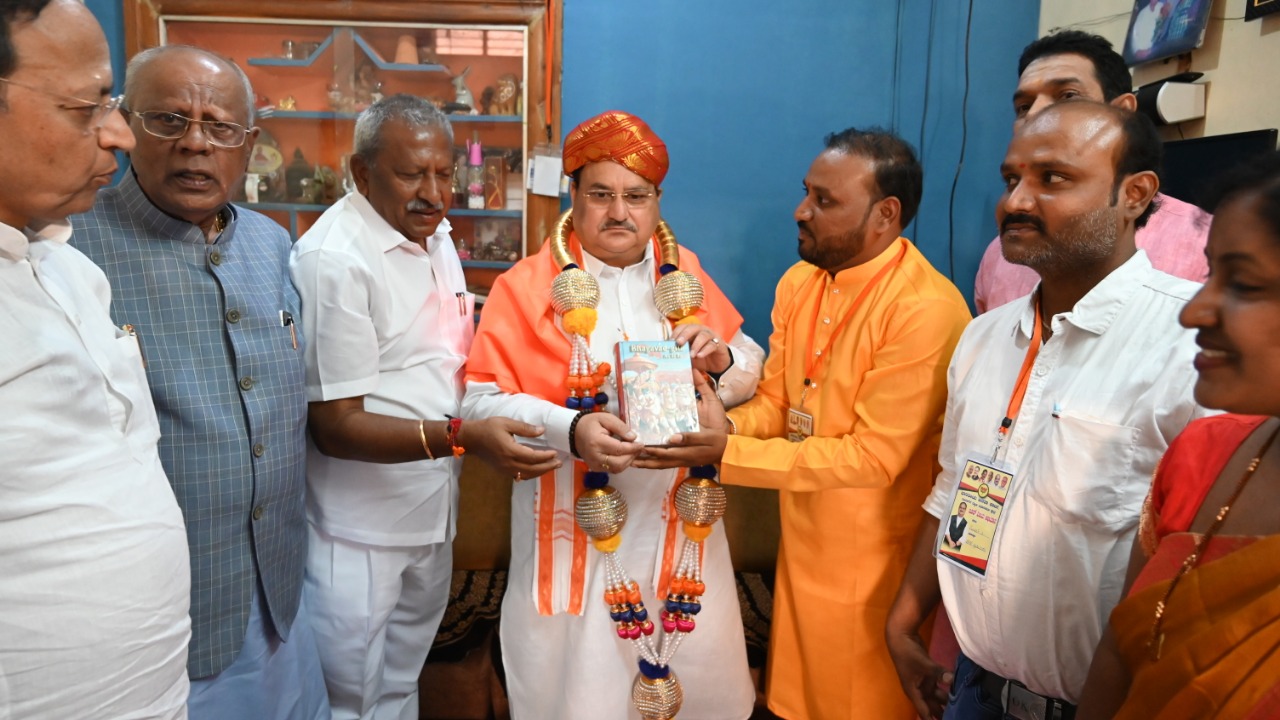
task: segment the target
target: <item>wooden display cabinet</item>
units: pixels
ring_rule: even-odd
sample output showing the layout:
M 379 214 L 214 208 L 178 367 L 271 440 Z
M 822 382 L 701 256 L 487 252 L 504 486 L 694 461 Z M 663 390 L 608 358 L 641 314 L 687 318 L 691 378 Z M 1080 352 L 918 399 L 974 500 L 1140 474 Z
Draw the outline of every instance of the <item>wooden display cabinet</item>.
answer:
M 482 299 L 498 274 L 542 244 L 559 209 L 558 199 L 530 194 L 524 185 L 533 146 L 559 138 L 558 51 L 547 53 L 548 23 L 557 31 L 559 18 L 544 5 L 515 0 L 455 0 L 433 3 L 399 1 L 281 0 L 267 4 L 242 0 L 125 0 L 127 54 L 162 44 L 189 44 L 212 50 L 235 61 L 246 71 L 254 87 L 260 135 L 250 157 L 250 175 L 234 199 L 277 220 L 296 240 L 331 203 L 352 187 L 347 168 L 356 116 L 377 97 L 404 92 L 431 99 L 449 113 L 455 136 L 457 190 L 448 216 L 470 286 Z M 475 177 L 483 188 L 478 199 L 468 202 L 468 147 L 477 141 L 483 149 Z

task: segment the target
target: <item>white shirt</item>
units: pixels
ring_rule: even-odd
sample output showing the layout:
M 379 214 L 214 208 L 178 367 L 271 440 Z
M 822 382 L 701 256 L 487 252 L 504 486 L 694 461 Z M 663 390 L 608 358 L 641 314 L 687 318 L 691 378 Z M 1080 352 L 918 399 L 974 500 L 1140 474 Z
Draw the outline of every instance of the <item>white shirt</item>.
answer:
M 1141 505 L 1157 462 L 1171 441 L 1189 421 L 1207 413 L 1192 400 L 1194 333 L 1178 326 L 1177 313 L 1200 286 L 1154 270 L 1142 250 L 1098 284 L 1068 312 L 1052 317 L 1053 334 L 1037 354 L 1020 413 L 1011 429 L 1000 460 L 1015 473 L 985 579 L 938 560 L 942 594 L 962 652 L 984 668 L 1022 682 L 1036 692 L 1076 702 L 1103 627 L 1120 594 Z M 1000 422 L 1005 413 L 1034 328 L 1034 305 L 1023 299 L 978 316 L 965 330 L 949 367 L 949 395 L 939 456 L 942 470 L 924 509 L 937 518 L 946 518 L 966 456 L 974 454 L 988 462 Z
M 102 272 L 77 250 L 66 245 L 71 226 L 62 223 L 24 232 L 0 223 L 0 397 L 0 717 L 185 718 L 190 581 L 186 534 L 182 516 L 157 455 L 158 426 L 136 340 L 114 326 L 109 317 L 110 289 Z
M 474 333 L 474 296 L 466 292 L 465 278 L 445 219 L 427 241 L 429 253 L 390 226 L 361 194 L 352 192 L 328 209 L 292 249 L 291 272 L 302 301 L 306 343 L 307 393 L 309 402 L 364 396 L 365 411 L 396 417 L 437 421 L 459 413 L 464 365 Z M 459 462 L 452 457 L 391 464 L 368 463 L 325 456 L 309 443 L 308 466 L 308 510 L 310 519 L 329 535 L 369 544 L 389 546 L 418 546 L 451 540 L 454 536 Z

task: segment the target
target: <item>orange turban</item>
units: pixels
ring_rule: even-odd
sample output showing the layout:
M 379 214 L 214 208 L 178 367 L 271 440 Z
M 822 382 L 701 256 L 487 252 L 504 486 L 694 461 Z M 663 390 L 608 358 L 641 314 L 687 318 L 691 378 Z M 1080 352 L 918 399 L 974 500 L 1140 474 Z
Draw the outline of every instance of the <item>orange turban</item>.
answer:
M 578 125 L 566 138 L 563 149 L 563 167 L 566 174 L 571 175 L 588 163 L 606 160 L 616 162 L 659 187 L 669 168 L 666 145 L 643 120 L 626 112 L 618 111 L 607 111 Z

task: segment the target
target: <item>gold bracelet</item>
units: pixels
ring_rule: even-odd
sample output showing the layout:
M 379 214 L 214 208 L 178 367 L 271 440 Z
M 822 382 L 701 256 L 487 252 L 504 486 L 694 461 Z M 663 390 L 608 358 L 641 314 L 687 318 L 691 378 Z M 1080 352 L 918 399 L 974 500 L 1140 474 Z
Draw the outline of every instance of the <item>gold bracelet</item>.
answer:
M 738 430 L 735 422 L 730 416 L 726 415 L 725 418 L 728 424 L 729 430 L 728 434 L 733 435 L 738 435 Z
M 421 444 L 426 454 L 428 460 L 432 460 L 436 459 L 431 450 L 425 434 L 425 420 L 420 420 L 418 428 Z

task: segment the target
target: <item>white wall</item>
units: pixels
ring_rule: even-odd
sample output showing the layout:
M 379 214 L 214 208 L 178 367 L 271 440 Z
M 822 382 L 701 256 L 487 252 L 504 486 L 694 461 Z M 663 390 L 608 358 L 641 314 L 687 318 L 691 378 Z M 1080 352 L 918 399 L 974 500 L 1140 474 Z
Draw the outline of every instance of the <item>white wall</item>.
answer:
M 1206 118 L 1180 124 L 1182 135 L 1188 138 L 1259 129 L 1280 127 L 1280 22 L 1280 12 L 1248 23 L 1242 20 L 1246 0 L 1214 0 L 1204 45 L 1191 53 L 1189 68 L 1185 59 L 1173 58 L 1139 66 L 1134 69 L 1135 87 L 1188 70 L 1205 73 L 1200 82 L 1207 82 Z M 1074 28 L 1103 35 L 1122 52 L 1133 0 L 1041 0 L 1039 32 L 1042 36 L 1057 28 Z M 1179 137 L 1178 128 L 1162 128 L 1166 140 Z

